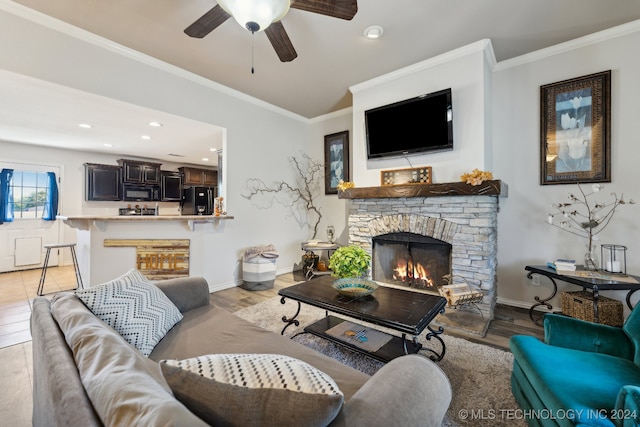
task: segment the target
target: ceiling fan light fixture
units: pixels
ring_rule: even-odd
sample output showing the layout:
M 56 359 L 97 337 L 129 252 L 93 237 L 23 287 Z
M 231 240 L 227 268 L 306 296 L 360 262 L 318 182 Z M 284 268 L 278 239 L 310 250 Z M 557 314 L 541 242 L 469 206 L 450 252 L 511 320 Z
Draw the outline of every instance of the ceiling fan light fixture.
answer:
M 218 0 L 218 4 L 242 26 L 252 32 L 263 31 L 272 23 L 281 19 L 285 16 L 289 9 L 290 5 L 290 0 Z
M 384 31 L 382 27 L 381 26 L 373 25 L 375 26 L 370 26 L 365 29 L 364 32 L 364 36 L 369 39 L 377 39 L 381 37 Z

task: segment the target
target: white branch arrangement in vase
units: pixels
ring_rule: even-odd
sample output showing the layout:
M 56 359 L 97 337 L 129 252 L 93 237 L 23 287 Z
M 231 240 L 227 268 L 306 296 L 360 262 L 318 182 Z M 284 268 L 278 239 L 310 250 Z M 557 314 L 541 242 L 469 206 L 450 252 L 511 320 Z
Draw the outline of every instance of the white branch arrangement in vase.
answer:
M 607 203 L 601 203 L 589 199 L 605 187 L 599 184 L 592 184 L 590 192 L 586 192 L 579 183 L 578 185 L 579 195 L 569 194 L 569 202 L 551 204 L 557 212 L 548 214 L 547 222 L 551 225 L 573 234 L 587 239 L 587 251 L 585 255 L 584 267 L 589 270 L 598 270 L 597 258 L 594 252 L 595 248 L 594 240 L 598 240 L 596 235 L 603 231 L 610 222 L 615 213 L 617 206 L 625 204 L 634 204 L 634 200 L 625 201 L 622 194 L 618 197 L 617 193 L 610 193 L 614 200 Z M 556 216 L 560 217 L 558 222 Z

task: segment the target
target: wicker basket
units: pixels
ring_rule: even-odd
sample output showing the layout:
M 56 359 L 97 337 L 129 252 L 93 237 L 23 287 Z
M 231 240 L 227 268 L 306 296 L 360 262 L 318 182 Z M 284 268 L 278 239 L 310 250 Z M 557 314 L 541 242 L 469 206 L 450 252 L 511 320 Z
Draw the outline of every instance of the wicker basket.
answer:
M 561 296 L 562 310 L 563 314 L 579 319 L 594 322 L 594 306 L 593 293 L 588 291 L 579 291 L 575 292 L 563 292 Z M 624 321 L 623 314 L 623 307 L 621 302 L 607 297 L 599 296 L 598 301 L 598 311 L 599 323 L 614 326 L 622 326 Z

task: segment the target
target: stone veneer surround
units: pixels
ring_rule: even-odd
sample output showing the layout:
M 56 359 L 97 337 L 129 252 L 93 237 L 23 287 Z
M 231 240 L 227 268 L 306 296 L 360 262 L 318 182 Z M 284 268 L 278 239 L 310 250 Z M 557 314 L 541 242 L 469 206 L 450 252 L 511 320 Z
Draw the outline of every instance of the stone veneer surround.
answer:
M 459 283 L 463 280 L 470 285 L 480 287 L 484 292 L 484 298 L 477 306 L 483 319 L 487 324 L 493 317 L 496 295 L 497 229 L 498 195 L 458 195 L 438 197 L 415 197 L 351 199 L 348 223 L 350 243 L 359 245 L 372 252 L 372 238 L 379 235 L 397 232 L 410 232 L 442 240 L 452 245 L 452 273 L 455 283 Z

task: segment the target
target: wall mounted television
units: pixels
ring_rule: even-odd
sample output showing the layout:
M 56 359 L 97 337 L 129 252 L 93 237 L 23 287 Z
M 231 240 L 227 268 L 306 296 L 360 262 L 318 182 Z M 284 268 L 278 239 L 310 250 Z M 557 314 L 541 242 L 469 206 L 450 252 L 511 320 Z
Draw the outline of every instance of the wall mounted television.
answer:
M 365 123 L 368 159 L 376 159 L 421 153 L 453 150 L 453 120 L 451 87 L 450 88 L 365 111 Z

